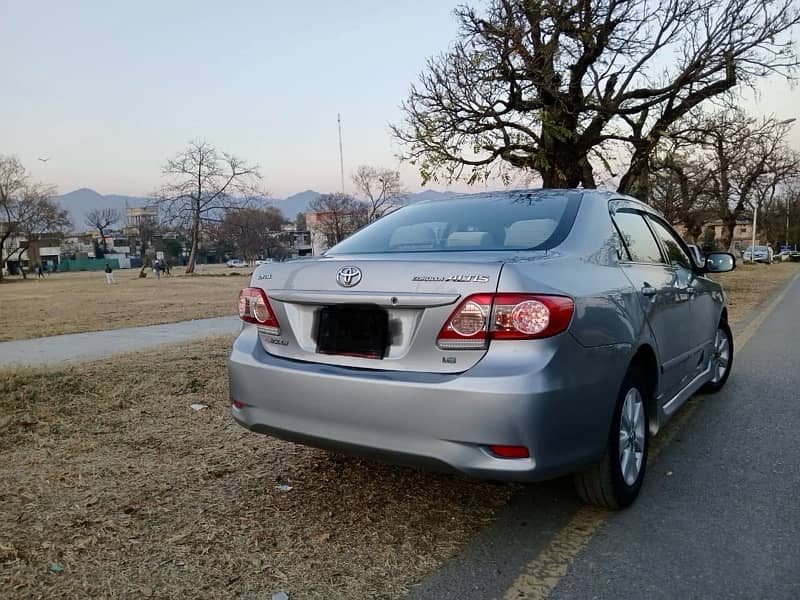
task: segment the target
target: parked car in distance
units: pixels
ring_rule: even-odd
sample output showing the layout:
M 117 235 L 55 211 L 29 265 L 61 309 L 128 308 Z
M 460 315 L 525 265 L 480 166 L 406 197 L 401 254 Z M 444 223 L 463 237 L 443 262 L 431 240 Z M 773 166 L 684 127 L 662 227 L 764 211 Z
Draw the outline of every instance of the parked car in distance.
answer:
M 771 264 L 773 261 L 773 252 L 772 247 L 760 245 L 748 247 L 742 254 L 743 261 L 748 262 L 758 262 L 767 264 Z
M 783 250 L 773 256 L 773 262 L 787 262 L 792 261 L 796 262 L 800 261 L 800 251 L 792 250 Z
M 265 264 L 269 264 L 273 263 L 273 259 L 271 258 L 266 258 L 262 259 L 259 259 L 255 261 L 255 266 L 260 266 Z
M 231 259 L 226 261 L 226 265 L 230 268 L 244 268 L 248 266 L 247 262 L 243 260 L 239 259 Z
M 730 253 L 714 252 L 704 257 L 688 246 L 657 211 L 630 197 L 594 190 L 523 190 L 456 197 L 408 205 L 369 225 L 316 258 L 258 267 L 239 298 L 239 315 L 244 323 L 228 359 L 232 418 L 250 430 L 306 444 L 412 465 L 425 465 L 493 480 L 537 481 L 573 473 L 577 493 L 587 502 L 612 508 L 626 507 L 636 498 L 644 481 L 650 440 L 696 391 L 716 392 L 726 384 L 733 362 L 733 342 L 722 286 L 706 275 L 733 270 L 736 260 Z

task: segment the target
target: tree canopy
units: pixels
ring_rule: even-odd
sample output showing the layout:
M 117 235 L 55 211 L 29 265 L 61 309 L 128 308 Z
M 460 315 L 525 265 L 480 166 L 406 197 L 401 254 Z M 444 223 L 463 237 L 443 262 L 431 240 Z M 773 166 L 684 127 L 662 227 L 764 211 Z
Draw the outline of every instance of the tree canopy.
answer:
M 465 179 L 472 182 L 498 175 L 509 181 L 517 171 L 538 173 L 545 187 L 596 187 L 599 172 L 614 170 L 610 162 L 621 153 L 629 157 L 619 178 L 619 190 L 643 196 L 647 195 L 649 158 L 670 126 L 702 103 L 771 74 L 788 74 L 799 65 L 792 30 L 800 20 L 800 10 L 793 0 L 491 0 L 484 12 L 465 6 L 455 10 L 460 27 L 458 39 L 449 50 L 430 59 L 402 105 L 403 121 L 392 126 L 393 135 L 404 145 L 403 158 L 417 164 L 423 181 Z
M 88 212 L 86 216 L 85 222 L 89 227 L 96 228 L 101 238 L 101 242 L 104 254 L 108 252 L 106 236 L 106 231 L 119 221 L 121 217 L 120 213 L 117 209 L 111 208 L 97 208 Z
M 264 209 L 246 208 L 226 211 L 217 231 L 217 240 L 234 251 L 244 260 L 250 261 L 263 257 L 272 257 L 277 254 L 282 255 L 286 249 L 287 241 L 281 230 L 284 220 L 279 209 L 272 207 L 268 207 Z
M 61 208 L 53 199 L 55 188 L 32 182 L 22 162 L 15 156 L 0 155 L 0 282 L 3 276 L 2 270 L 8 259 L 13 258 L 15 252 L 19 257 L 32 239 L 42 234 L 63 233 L 71 224 L 67 211 Z M 12 235 L 25 238 L 27 243 L 21 245 L 9 256 L 4 256 L 5 243 Z
M 218 223 L 225 211 L 253 206 L 254 201 L 262 199 L 266 193 L 260 188 L 261 176 L 259 168 L 232 154 L 218 150 L 214 145 L 204 141 L 191 141 L 182 152 L 167 161 L 162 170 L 164 184 L 152 200 L 158 205 L 164 220 L 188 230 L 190 240 L 188 264 L 185 271 L 190 274 L 194 270 L 201 234 L 208 225 Z

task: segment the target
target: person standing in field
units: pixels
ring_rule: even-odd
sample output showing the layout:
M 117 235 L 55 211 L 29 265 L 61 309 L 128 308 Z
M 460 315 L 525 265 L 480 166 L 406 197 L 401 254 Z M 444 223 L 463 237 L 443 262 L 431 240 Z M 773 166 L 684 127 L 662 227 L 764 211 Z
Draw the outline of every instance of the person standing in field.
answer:
M 105 267 L 105 271 L 107 284 L 114 284 L 115 282 L 112 269 L 109 263 L 106 263 Z
M 35 271 L 37 275 L 37 278 L 44 278 L 44 272 L 41 264 L 37 264 L 35 267 Z
M 156 279 L 159 280 L 160 278 L 161 269 L 161 265 L 160 261 L 157 259 L 155 260 L 153 269 Z

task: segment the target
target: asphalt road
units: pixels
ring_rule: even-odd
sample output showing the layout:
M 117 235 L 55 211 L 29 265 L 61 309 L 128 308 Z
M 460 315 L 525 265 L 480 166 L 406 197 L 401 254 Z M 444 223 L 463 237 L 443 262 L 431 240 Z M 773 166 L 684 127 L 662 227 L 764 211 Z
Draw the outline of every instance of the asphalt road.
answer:
M 735 354 L 734 370 L 724 390 L 713 396 L 697 397 L 681 412 L 649 466 L 640 499 L 625 512 L 609 513 L 582 508 L 572 493 L 569 482 L 564 480 L 531 486 L 521 491 L 467 550 L 415 588 L 411 597 L 437 599 L 540 598 L 565 599 L 800 599 L 800 335 L 800 279 L 795 279 L 781 300 L 755 330 L 741 334 L 747 323 L 735 328 L 746 344 Z

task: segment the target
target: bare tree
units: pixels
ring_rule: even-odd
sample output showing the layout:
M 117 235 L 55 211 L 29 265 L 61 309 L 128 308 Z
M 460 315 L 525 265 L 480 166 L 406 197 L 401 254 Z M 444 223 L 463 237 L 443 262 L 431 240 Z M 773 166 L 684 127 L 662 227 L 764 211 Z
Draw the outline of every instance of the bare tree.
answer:
M 148 247 L 151 243 L 156 234 L 161 233 L 161 227 L 157 218 L 149 216 L 142 216 L 136 225 L 136 236 L 140 245 L 139 252 L 140 257 L 144 258 Z
M 398 206 L 402 202 L 406 192 L 401 183 L 399 172 L 386 168 L 364 165 L 360 165 L 352 176 L 352 180 L 359 193 L 365 197 L 368 204 L 367 222 L 372 222 Z
M 650 162 L 651 179 L 648 203 L 661 211 L 669 222 L 683 224 L 690 241 L 697 242 L 703 231 L 703 226 L 714 213 L 712 191 L 708 185 L 708 164 L 698 156 L 693 154 L 694 147 L 674 138 L 669 138 L 669 143 L 665 143 L 655 150 Z
M 16 156 L 0 156 L 0 282 L 3 276 L 2 270 L 7 261 L 20 256 L 40 234 L 61 233 L 70 226 L 68 213 L 52 200 L 55 191 L 53 187 L 32 183 L 25 168 Z M 27 240 L 22 243 L 8 256 L 4 256 L 5 245 L 10 236 L 23 237 Z
M 740 85 L 752 85 L 764 75 L 787 74 L 799 65 L 791 31 L 800 20 L 800 10 L 792 0 L 511 0 L 491 0 L 483 13 L 466 6 L 455 10 L 460 26 L 459 40 L 445 53 L 430 59 L 402 105 L 403 123 L 391 127 L 394 135 L 406 148 L 403 158 L 417 164 L 423 181 L 465 179 L 471 183 L 497 174 L 509 180 L 514 170 L 537 171 L 545 187 L 595 187 L 595 168 L 623 147 L 630 153 L 630 163 L 620 179 L 619 190 L 647 197 L 649 157 L 670 125 L 712 97 L 728 92 Z
M 369 210 L 366 204 L 350 196 L 339 193 L 324 194 L 311 202 L 309 206 L 311 212 L 315 213 L 316 227 L 324 237 L 329 247 L 338 243 L 366 224 Z
M 776 161 L 773 169 L 758 180 L 755 185 L 750 203 L 752 211 L 758 211 L 757 221 L 759 230 L 764 236 L 764 241 L 774 245 L 781 239 L 788 243 L 788 231 L 784 230 L 783 219 L 788 210 L 786 203 L 791 201 L 791 194 L 800 174 L 800 154 L 787 149 L 785 153 Z
M 285 236 L 281 236 L 281 227 L 284 221 L 283 217 L 279 209 L 272 207 L 261 209 L 246 208 L 237 210 L 226 211 L 217 231 L 217 239 L 238 253 L 244 260 L 249 261 L 265 256 L 270 257 L 286 244 Z
M 757 209 L 759 189 L 768 190 L 796 174 L 800 165 L 797 154 L 788 147 L 787 138 L 793 120 L 779 120 L 773 117 L 759 119 L 749 116 L 739 108 L 730 108 L 711 114 L 700 113 L 672 132 L 673 138 L 694 145 L 697 153 L 696 160 L 706 165 L 703 181 L 717 217 L 722 220 L 724 227 L 722 243 L 730 248 L 737 221 L 749 211 Z
M 775 240 L 783 240 L 785 244 L 796 247 L 800 240 L 800 175 L 783 182 L 777 193 L 773 204 L 764 203 L 762 212 L 763 216 L 763 227 L 767 234 L 768 239 Z
M 104 253 L 108 252 L 106 233 L 110 228 L 120 220 L 121 216 L 119 210 L 112 208 L 100 208 L 89 211 L 86 215 L 85 222 L 89 227 L 97 229 L 101 238 Z
M 184 151 L 166 162 L 162 170 L 162 176 L 167 180 L 154 199 L 165 219 L 175 225 L 184 227 L 189 231 L 190 247 L 186 273 L 194 272 L 200 238 L 206 225 L 221 221 L 223 211 L 251 206 L 254 201 L 265 196 L 260 184 L 262 178 L 258 168 L 231 154 L 217 150 L 214 146 L 204 141 L 191 141 Z
M 20 207 L 19 203 L 20 197 L 29 182 L 27 172 L 19 159 L 15 156 L 8 156 L 0 155 L 0 211 L 0 216 L 3 220 L 0 224 L 0 282 L 3 277 L 3 269 L 6 261 L 3 256 L 6 242 L 16 232 L 20 216 Z

